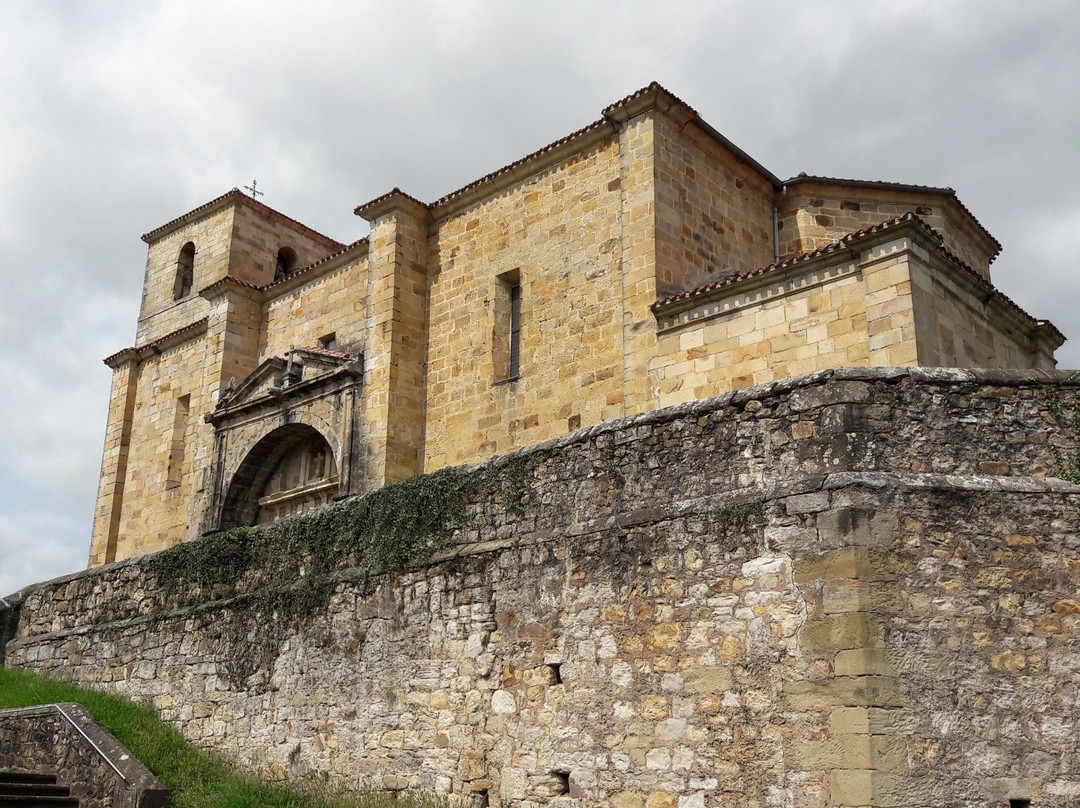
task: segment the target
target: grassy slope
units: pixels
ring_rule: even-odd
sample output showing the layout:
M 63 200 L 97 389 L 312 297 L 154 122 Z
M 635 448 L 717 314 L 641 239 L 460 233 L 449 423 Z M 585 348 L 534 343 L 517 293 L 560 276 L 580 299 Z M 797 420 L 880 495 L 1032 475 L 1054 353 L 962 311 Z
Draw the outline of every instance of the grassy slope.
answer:
M 0 708 L 26 707 L 57 702 L 76 702 L 81 704 L 163 782 L 173 791 L 173 808 L 249 808 L 253 806 L 272 808 L 326 808 L 348 806 L 363 808 L 424 808 L 411 800 L 393 800 L 390 796 L 374 794 L 360 797 L 311 792 L 265 783 L 243 775 L 227 764 L 187 743 L 177 731 L 159 720 L 153 710 L 104 693 L 84 689 L 22 672 L 0 669 Z M 434 802 L 426 807 L 435 808 Z

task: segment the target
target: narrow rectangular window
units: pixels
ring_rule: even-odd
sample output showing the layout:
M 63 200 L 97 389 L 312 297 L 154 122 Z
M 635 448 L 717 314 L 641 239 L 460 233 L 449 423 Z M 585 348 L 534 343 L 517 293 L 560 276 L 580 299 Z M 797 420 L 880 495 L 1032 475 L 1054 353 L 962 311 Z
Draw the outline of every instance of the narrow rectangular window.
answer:
M 510 286 L 510 322 L 509 345 L 509 378 L 516 378 L 520 372 L 520 329 L 521 307 L 521 290 L 520 283 L 516 283 Z
M 177 398 L 174 413 L 173 425 L 170 443 L 167 480 L 166 488 L 174 488 L 180 486 L 182 479 L 186 447 L 186 433 L 189 419 L 190 401 L 190 395 L 184 395 Z
M 494 318 L 493 349 L 492 354 L 494 369 L 494 379 L 496 383 L 515 379 L 520 375 L 521 365 L 521 307 L 522 301 L 520 275 L 518 269 L 497 276 L 493 310 Z

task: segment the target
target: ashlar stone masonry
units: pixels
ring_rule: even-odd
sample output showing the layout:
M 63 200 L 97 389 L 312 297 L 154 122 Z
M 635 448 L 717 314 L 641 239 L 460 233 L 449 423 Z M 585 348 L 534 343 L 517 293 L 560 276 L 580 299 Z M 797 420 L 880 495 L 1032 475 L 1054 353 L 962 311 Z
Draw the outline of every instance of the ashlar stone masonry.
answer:
M 113 383 L 90 560 L 93 567 L 171 547 L 231 524 L 270 519 L 451 466 L 484 461 L 616 419 L 835 367 L 932 366 L 1051 369 L 1063 337 L 1052 324 L 1026 314 L 992 285 L 989 267 L 1002 247 L 949 189 L 806 176 L 780 180 L 706 122 L 694 109 L 655 83 L 605 108 L 600 119 L 429 204 L 395 189 L 355 209 L 370 225 L 369 237 L 341 244 L 235 190 L 145 234 L 148 255 L 135 344 L 108 357 Z

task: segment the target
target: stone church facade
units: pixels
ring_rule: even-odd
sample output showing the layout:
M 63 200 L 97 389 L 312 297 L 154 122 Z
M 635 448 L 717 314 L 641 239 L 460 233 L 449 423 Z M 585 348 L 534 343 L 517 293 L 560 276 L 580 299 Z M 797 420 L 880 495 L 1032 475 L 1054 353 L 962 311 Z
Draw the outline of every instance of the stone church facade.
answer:
M 605 108 L 599 120 L 430 204 L 396 189 L 355 209 L 371 225 L 370 237 L 344 245 L 234 190 L 144 235 L 149 250 L 135 345 L 107 357 L 113 381 L 90 561 L 92 567 L 166 548 L 222 527 L 270 522 L 300 510 L 447 466 L 481 461 L 597 424 L 757 384 L 842 366 L 934 366 L 1049 369 L 1064 338 L 1053 325 L 1025 313 L 991 284 L 990 266 L 1001 246 L 949 189 L 807 176 L 781 181 L 711 127 L 684 102 L 655 83 Z

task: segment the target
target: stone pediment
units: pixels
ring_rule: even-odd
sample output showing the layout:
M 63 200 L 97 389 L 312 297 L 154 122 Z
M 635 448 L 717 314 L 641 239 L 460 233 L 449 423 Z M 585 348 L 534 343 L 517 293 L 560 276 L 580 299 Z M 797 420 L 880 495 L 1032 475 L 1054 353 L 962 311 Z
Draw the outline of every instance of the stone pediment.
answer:
M 214 416 L 266 403 L 272 400 L 293 399 L 332 377 L 344 375 L 352 377 L 362 375 L 362 359 L 346 353 L 317 348 L 293 348 L 283 357 L 273 357 L 264 361 L 238 384 L 233 381 L 226 387 L 218 401 Z

